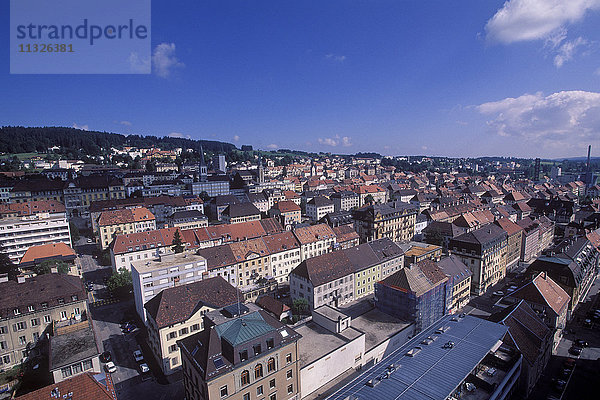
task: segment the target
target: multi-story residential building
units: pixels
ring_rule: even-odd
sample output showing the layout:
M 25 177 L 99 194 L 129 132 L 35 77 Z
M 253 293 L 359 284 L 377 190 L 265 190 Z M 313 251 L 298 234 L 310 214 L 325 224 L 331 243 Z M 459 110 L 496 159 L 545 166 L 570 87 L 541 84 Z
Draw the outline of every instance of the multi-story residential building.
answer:
M 470 300 L 471 286 L 471 280 L 472 272 L 456 255 L 450 255 L 442 258 L 437 262 L 437 266 L 447 276 L 449 280 L 448 282 L 452 289 L 452 299 L 449 308 L 449 313 L 458 313 L 463 307 L 467 305 Z
M 365 206 L 367 197 L 371 196 L 373 200 L 373 204 L 382 204 L 387 202 L 387 196 L 388 192 L 380 186 L 374 185 L 367 185 L 363 186 L 358 186 L 355 190 L 359 197 L 359 207 Z
M 518 225 L 507 218 L 501 218 L 493 222 L 503 229 L 507 234 L 507 255 L 506 266 L 507 270 L 510 270 L 514 268 L 518 265 L 521 255 L 521 248 L 523 241 L 523 229 Z
M 492 321 L 508 327 L 509 335 L 515 346 L 521 350 L 522 358 L 522 365 L 521 374 L 518 381 L 518 391 L 523 398 L 528 398 L 539 379 L 544 372 L 552 354 L 552 330 L 548 328 L 540 318 L 540 315 L 530 307 L 526 301 L 522 300 L 521 301 L 497 313 L 491 315 L 488 319 Z
M 202 193 L 206 193 L 209 197 L 228 195 L 230 194 L 230 183 L 229 179 L 227 175 L 212 175 L 207 177 L 205 181 L 192 182 L 191 187 L 192 194 L 199 197 Z
M 94 374 L 93 372 L 86 372 L 60 382 L 51 384 L 18 397 L 19 400 L 43 400 L 55 398 L 61 398 L 77 391 L 80 391 L 90 398 L 96 400 L 116 400 L 116 394 L 111 375 L 103 373 Z
M 243 203 L 231 204 L 226 207 L 223 212 L 221 216 L 223 220 L 230 224 L 242 223 L 261 219 L 261 212 L 253 204 L 248 202 L 249 203 Z
M 360 245 L 360 239 L 353 227 L 353 225 L 341 225 L 339 226 L 334 226 L 332 229 L 336 237 L 336 242 L 333 248 L 340 249 L 345 249 Z
M 131 263 L 131 269 L 134 298 L 137 313 L 141 317 L 143 321 L 146 321 L 146 312 L 144 308 L 144 304 L 157 295 L 164 289 L 187 284 L 202 280 L 207 272 L 207 261 L 204 257 L 186 252 L 177 254 L 162 254 L 157 257 L 150 260 L 138 261 Z
M 442 247 L 436 245 L 425 243 L 411 241 L 407 243 L 398 243 L 404 252 L 404 261 L 406 266 L 417 263 L 425 259 L 430 259 L 434 261 L 438 261 L 442 255 Z
M 484 293 L 492 286 L 505 277 L 506 273 L 506 256 L 508 243 L 506 231 L 492 223 L 486 226 L 464 234 L 450 240 L 449 247 L 449 251 L 460 258 L 462 262 L 470 268 L 473 274 L 471 292 L 476 295 L 480 295 Z
M 520 260 L 524 262 L 529 262 L 539 255 L 539 247 L 540 231 L 539 224 L 535 221 L 528 217 L 516 222 L 523 230 L 522 237 L 521 252 L 521 256 Z
M 150 346 L 164 373 L 168 375 L 180 370 L 182 362 L 180 352 L 175 340 L 181 340 L 204 329 L 204 316 L 207 312 L 241 302 L 241 296 L 233 286 L 228 283 L 221 277 L 214 277 L 180 286 L 168 288 L 163 290 L 145 304 L 147 319 L 148 337 Z
M 82 176 L 72 181 L 67 182 L 63 190 L 65 205 L 70 216 L 76 215 L 87 216 L 90 205 L 95 201 L 112 200 L 122 200 L 126 198 L 125 187 L 122 180 L 108 176 L 102 175 L 94 176 Z
M 375 284 L 375 304 L 378 309 L 397 318 L 415 323 L 415 328 L 418 332 L 428 327 L 450 311 L 452 300 L 452 285 L 448 284 L 449 279 L 441 269 L 437 267 L 434 261 L 427 259 L 401 269 Z
M 359 235 L 362 243 L 386 237 L 395 242 L 406 242 L 411 240 L 414 236 L 417 208 L 408 204 L 400 202 L 370 205 L 368 205 L 353 211 L 353 218 L 355 221 L 355 229 Z
M 306 214 L 311 221 L 314 222 L 318 221 L 322 218 L 329 213 L 334 212 L 334 203 L 329 199 L 325 197 L 321 196 L 316 196 L 306 203 Z
M 70 229 L 64 205 L 58 201 L 50 200 L 39 200 L 13 204 L 0 204 L 0 246 L 14 263 L 18 263 L 27 250 L 32 246 L 53 243 L 64 243 L 71 247 Z
M 558 345 L 561 339 L 568 320 L 568 312 L 570 300 L 570 296 L 562 288 L 545 273 L 541 272 L 536 276 L 505 297 L 503 301 L 517 303 L 524 299 L 530 307 L 537 313 L 551 330 L 553 334 L 554 349 Z
M 101 249 L 106 249 L 117 235 L 122 234 L 136 233 L 146 231 L 156 230 L 156 221 L 154 216 L 149 210 L 144 207 L 138 207 L 131 209 L 125 209 L 106 211 L 102 212 L 98 219 L 98 228 L 100 236 Z
M 44 274 L 28 279 L 21 277 L 16 281 L 9 280 L 5 277 L 0 282 L 0 369 L 9 369 L 27 359 L 29 348 L 36 343 L 50 325 L 56 322 L 76 322 L 81 321 L 83 315 L 87 315 L 87 296 L 80 277 L 63 274 Z
M 206 227 L 208 226 L 208 218 L 198 210 L 190 210 L 186 211 L 178 211 L 172 214 L 169 218 L 169 226 L 178 228 L 182 229 L 192 229 Z
M 269 216 L 278 220 L 285 229 L 289 230 L 296 224 L 301 223 L 301 207 L 295 202 L 288 200 L 284 200 L 276 203 L 269 211 Z
M 294 268 L 300 264 L 301 258 L 300 244 L 292 232 L 283 232 L 272 235 L 264 236 L 263 240 L 270 254 L 270 258 L 271 276 L 275 278 L 279 284 L 289 284 L 289 274 Z
M 58 243 L 51 243 L 35 246 L 31 246 L 22 257 L 18 267 L 22 268 L 31 268 L 47 261 L 59 261 L 68 266 L 68 273 L 72 275 L 81 276 L 81 268 L 77 262 L 77 256 L 74 250 L 64 243 L 60 242 Z M 59 271 L 51 271 L 55 273 Z
M 50 180 L 41 176 L 35 176 L 37 177 L 24 178 L 16 182 L 10 193 L 10 202 L 15 203 L 19 203 L 35 201 L 52 201 L 64 203 L 64 197 L 63 190 L 65 186 L 65 182 L 58 180 Z
M 318 225 L 299 227 L 292 230 L 294 234 L 301 245 L 301 259 L 304 260 L 332 251 L 334 249 L 336 242 L 336 238 L 332 228 L 325 224 L 316 224 Z
M 573 312 L 580 302 L 585 299 L 595 279 L 599 267 L 600 254 L 585 236 L 580 238 L 567 238 L 551 249 L 549 253 L 538 258 L 528 267 L 527 274 L 532 278 L 541 272 L 545 272 L 554 281 L 563 288 L 570 297 L 569 311 Z
M 334 204 L 334 211 L 350 211 L 355 208 L 358 208 L 360 203 L 360 199 L 358 194 L 354 192 L 350 191 L 341 191 L 333 194 L 330 198 Z
M 293 299 L 302 298 L 307 299 L 310 309 L 314 309 L 323 305 L 338 306 L 373 293 L 375 282 L 398 271 L 404 265 L 403 252 L 398 246 L 388 239 L 382 239 L 351 248 L 328 253 L 305 260 L 290 273 L 290 294 Z
M 281 399 L 300 399 L 300 373 L 298 342 L 300 335 L 271 316 L 266 312 L 261 310 L 230 319 L 177 342 L 181 350 L 183 362 L 185 397 L 191 400 L 219 400 L 224 398 L 237 400 L 264 399 L 272 400 Z

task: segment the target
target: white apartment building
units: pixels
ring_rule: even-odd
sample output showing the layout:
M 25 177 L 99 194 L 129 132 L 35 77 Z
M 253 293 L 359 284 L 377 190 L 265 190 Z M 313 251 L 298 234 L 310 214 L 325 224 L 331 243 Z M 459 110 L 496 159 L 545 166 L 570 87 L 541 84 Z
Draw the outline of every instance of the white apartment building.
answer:
M 71 241 L 69 225 L 65 212 L 51 213 L 44 212 L 35 214 L 16 217 L 12 217 L 0 219 L 0 245 L 14 263 L 18 263 L 29 247 L 37 245 L 62 242 L 72 247 Z
M 184 285 L 202 280 L 207 272 L 207 263 L 206 258 L 187 252 L 176 254 L 164 254 L 150 260 L 131 262 L 131 268 L 135 305 L 138 313 L 144 322 L 146 319 L 146 312 L 143 305 L 164 289 L 177 286 Z
M 324 197 L 315 197 L 306 203 L 306 213 L 309 218 L 314 222 L 318 221 L 327 214 L 335 211 L 334 203 L 332 201 Z

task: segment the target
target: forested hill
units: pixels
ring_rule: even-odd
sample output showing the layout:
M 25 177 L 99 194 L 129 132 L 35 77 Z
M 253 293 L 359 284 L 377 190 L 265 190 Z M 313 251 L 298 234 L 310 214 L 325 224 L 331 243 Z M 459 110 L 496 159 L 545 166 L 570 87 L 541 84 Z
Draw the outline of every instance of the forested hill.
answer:
M 125 135 L 105 132 L 89 131 L 66 127 L 19 127 L 8 126 L 0 128 L 0 153 L 21 153 L 38 152 L 43 153 L 55 146 L 60 146 L 59 153 L 71 156 L 75 158 L 82 155 L 103 155 L 102 149 L 108 150 L 112 147 L 119 148 L 126 146 L 142 148 L 158 147 L 164 150 L 170 150 L 177 148 L 200 150 L 201 145 L 207 151 L 228 153 L 236 149 L 235 145 L 223 142 L 203 140 L 194 140 L 182 138 L 130 135 Z

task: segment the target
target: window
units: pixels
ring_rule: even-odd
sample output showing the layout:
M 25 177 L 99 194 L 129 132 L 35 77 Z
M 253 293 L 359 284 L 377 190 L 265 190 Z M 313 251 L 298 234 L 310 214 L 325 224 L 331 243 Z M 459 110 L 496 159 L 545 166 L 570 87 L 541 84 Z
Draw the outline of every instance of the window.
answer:
M 40 325 L 40 319 L 38 318 L 33 318 L 35 319 L 31 319 L 31 326 L 34 327 Z
M 63 298 L 59 298 L 58 300 L 58 304 L 64 304 L 64 299 Z
M 269 382 L 269 386 L 271 389 L 275 388 L 276 384 L 276 383 L 275 379 L 271 379 Z
M 259 396 L 263 394 L 263 386 L 261 385 L 262 386 L 258 386 L 256 390 L 257 394 L 257 396 Z
M 93 364 L 92 360 L 87 360 L 83 361 L 83 368 L 84 370 L 88 370 L 93 368 Z
M 74 296 L 71 296 L 72 301 L 76 301 L 78 300 L 78 296 L 76 295 L 72 295 Z
M 23 330 L 26 329 L 26 324 L 23 320 L 22 322 L 17 322 L 19 323 L 14 324 L 14 330 L 17 331 Z
M 273 338 L 269 338 L 268 340 L 267 338 L 267 349 L 271 349 L 274 348 L 274 340 Z
M 271 400 L 276 400 L 276 393 L 272 394 L 271 394 L 269 398 Z
M 5 364 L 9 364 L 10 362 L 10 355 L 4 355 L 2 358 L 2 362 Z
M 5 350 L 7 347 L 7 342 L 5 341 L 0 341 L 0 350 Z
M 61 320 L 66 320 L 67 318 L 67 311 L 62 311 L 61 310 L 60 315 Z
M 17 308 L 13 309 L 13 311 L 14 315 L 18 315 L 20 314 L 20 310 Z
M 74 310 L 74 314 L 76 315 L 80 315 L 81 313 L 80 314 L 80 309 L 79 307 L 75 307 Z
M 248 360 L 248 354 L 247 350 L 244 350 L 240 352 L 240 361 L 242 362 Z
M 61 369 L 62 377 L 65 378 L 66 378 L 72 375 L 72 371 L 70 366 L 69 366 Z
M 289 352 L 286 356 L 286 363 L 288 363 L 288 364 L 292 362 L 292 354 L 290 353 Z
M 241 384 L 242 386 L 247 385 L 250 383 L 249 372 L 250 371 L 244 370 L 241 374 Z
M 46 302 L 42 302 L 41 305 L 43 309 L 47 308 L 48 307 L 48 303 Z
M 253 346 L 254 354 L 255 355 L 259 355 L 261 352 L 261 345 L 259 344 L 257 344 Z
M 188 329 L 187 327 L 185 328 L 180 329 L 179 334 L 181 336 L 188 334 Z
M 293 375 L 293 373 L 291 369 L 286 372 L 286 377 L 287 379 L 291 379 Z
M 82 367 L 81 363 L 77 363 L 72 366 L 73 374 L 77 374 L 81 372 L 82 372 Z
M 288 394 L 292 394 L 293 392 L 293 384 L 291 384 L 287 386 L 287 392 Z
M 0 326 L 0 334 L 6 334 L 7 332 L 7 327 L 5 326 Z
M 35 310 L 34 306 L 33 305 L 29 305 L 28 308 L 28 312 L 34 312 Z
M 44 323 L 47 324 L 51 323 L 51 316 L 49 315 L 45 315 L 44 318 Z
M 227 396 L 228 396 L 228 390 L 226 385 L 220 388 L 220 394 L 221 398 L 223 398 Z
M 262 364 L 257 364 L 255 367 L 255 379 L 259 379 L 259 378 L 263 377 L 263 368 Z
M 176 338 L 177 337 L 177 333 L 175 332 L 170 332 L 167 337 L 167 340 L 171 340 Z
M 171 365 L 174 366 L 178 364 L 179 363 L 178 358 L 179 357 L 174 357 L 171 361 Z
M 194 331 L 196 331 L 200 329 L 200 324 L 193 324 L 191 328 L 192 333 Z
M 275 371 L 275 360 L 274 358 L 270 358 L 268 361 L 267 365 L 267 369 L 269 373 Z
M 172 345 L 168 347 L 169 353 L 172 353 L 177 351 L 177 345 L 175 344 L 173 345 Z

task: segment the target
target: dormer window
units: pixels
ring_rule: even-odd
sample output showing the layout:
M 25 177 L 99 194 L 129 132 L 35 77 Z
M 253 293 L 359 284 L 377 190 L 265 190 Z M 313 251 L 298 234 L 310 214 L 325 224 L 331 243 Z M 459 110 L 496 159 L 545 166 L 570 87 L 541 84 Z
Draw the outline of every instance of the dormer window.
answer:
M 257 344 L 253 346 L 254 351 L 254 355 L 259 355 L 261 352 L 261 345 L 259 344 Z
M 33 305 L 29 305 L 28 308 L 28 312 L 34 312 L 35 310 L 34 306 Z
M 243 362 L 247 360 L 248 360 L 248 354 L 247 350 L 244 350 L 240 352 L 240 361 Z
M 43 309 L 44 307 L 44 309 L 48 307 L 48 303 L 46 302 L 42 302 L 41 305 Z
M 20 314 L 20 310 L 17 308 L 13 309 L 13 311 L 14 315 L 18 315 Z
M 267 338 L 267 349 L 273 349 L 274 347 L 274 340 L 273 338 L 269 338 L 268 340 Z
M 58 300 L 58 304 L 64 304 L 64 299 L 63 298 L 59 298 Z
M 72 301 L 77 301 L 78 300 L 78 296 L 76 295 L 74 295 L 71 297 Z

